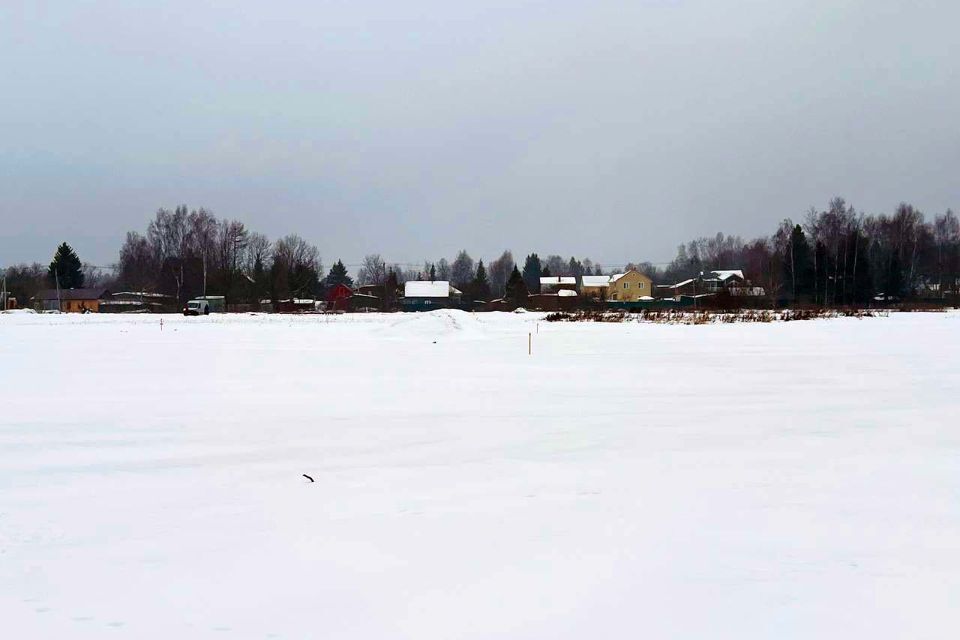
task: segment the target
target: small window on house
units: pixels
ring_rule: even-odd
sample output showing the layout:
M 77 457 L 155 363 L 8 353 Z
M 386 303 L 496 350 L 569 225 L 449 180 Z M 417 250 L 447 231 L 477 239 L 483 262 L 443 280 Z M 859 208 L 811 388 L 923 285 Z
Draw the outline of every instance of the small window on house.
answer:
M 642 289 L 641 290 L 644 288 L 644 284 L 643 282 L 639 282 L 638 285 L 638 289 Z
M 624 282 L 623 284 L 623 288 L 625 289 L 629 289 L 629 284 L 628 282 Z

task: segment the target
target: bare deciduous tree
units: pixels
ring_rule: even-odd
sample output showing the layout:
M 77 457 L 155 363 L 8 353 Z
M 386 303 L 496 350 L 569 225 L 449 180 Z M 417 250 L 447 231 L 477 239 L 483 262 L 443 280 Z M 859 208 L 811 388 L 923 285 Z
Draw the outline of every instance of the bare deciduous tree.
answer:
M 509 250 L 505 250 L 500 257 L 491 262 L 488 269 L 488 275 L 492 292 L 495 297 L 502 297 L 505 293 L 505 286 L 515 266 L 514 258 Z
M 387 268 L 385 262 L 379 254 L 369 254 L 364 257 L 363 263 L 358 272 L 357 280 L 359 285 L 381 285 L 386 281 L 387 273 Z
M 436 263 L 436 279 L 443 281 L 450 281 L 452 277 L 450 265 L 446 259 L 442 258 Z
M 458 254 L 450 269 L 449 278 L 456 288 L 462 289 L 466 288 L 473 279 L 475 274 L 474 261 L 465 250 L 461 250 Z M 438 276 L 438 279 L 442 280 L 446 279 Z

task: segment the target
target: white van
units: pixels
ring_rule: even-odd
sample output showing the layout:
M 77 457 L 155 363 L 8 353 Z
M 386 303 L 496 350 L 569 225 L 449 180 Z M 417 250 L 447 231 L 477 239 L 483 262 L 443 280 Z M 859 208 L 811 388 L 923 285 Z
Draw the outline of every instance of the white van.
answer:
M 208 301 L 204 299 L 196 299 L 188 301 L 187 305 L 183 310 L 183 315 L 188 316 L 209 315 L 210 311 L 210 306 Z

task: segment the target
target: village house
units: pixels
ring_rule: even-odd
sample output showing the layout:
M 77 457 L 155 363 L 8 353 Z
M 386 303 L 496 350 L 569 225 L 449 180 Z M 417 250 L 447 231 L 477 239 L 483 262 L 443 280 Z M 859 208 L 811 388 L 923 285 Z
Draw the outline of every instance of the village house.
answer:
M 755 297 L 765 295 L 765 290 L 761 287 L 754 287 L 745 277 L 742 270 L 717 270 L 708 272 L 701 272 L 697 277 L 691 278 L 669 285 L 658 285 L 656 289 L 658 298 L 671 298 L 678 299 L 683 296 L 693 296 L 726 293 L 732 296 L 751 296 Z
M 548 276 L 540 278 L 540 293 L 546 294 L 555 293 L 561 290 L 566 290 L 575 291 L 577 287 L 577 279 L 572 276 Z
M 104 289 L 84 288 L 77 289 L 47 289 L 39 291 L 31 300 L 36 311 L 57 311 L 73 313 L 98 312 L 102 300 L 109 296 L 110 292 Z
M 576 309 L 580 302 L 580 298 L 574 290 L 563 288 L 551 293 L 532 294 L 528 296 L 528 305 L 530 308 L 544 311 L 566 311 Z
M 460 305 L 462 293 L 457 289 L 450 285 L 449 281 L 436 281 L 409 281 L 404 284 L 404 297 L 402 303 L 403 311 L 427 311 L 442 308 L 454 307 Z
M 682 296 L 689 296 L 696 295 L 698 290 L 698 284 L 697 279 L 690 278 L 673 284 L 657 285 L 655 290 L 656 294 L 655 298 L 672 298 L 677 299 Z
M 606 299 L 610 301 L 629 302 L 634 302 L 647 299 L 652 299 L 653 293 L 653 283 L 650 277 L 632 269 L 626 272 L 610 276 L 608 291 Z
M 345 284 L 340 283 L 327 290 L 325 299 L 326 305 L 326 309 L 330 311 L 347 311 L 350 307 L 350 300 L 353 295 L 353 290 Z
M 272 301 L 272 311 L 276 313 L 299 313 L 312 312 L 316 310 L 316 301 L 312 298 L 289 298 L 285 299 Z
M 349 310 L 353 312 L 361 312 L 380 311 L 384 310 L 384 299 L 380 296 L 370 293 L 370 291 L 377 291 L 383 295 L 383 286 L 374 289 L 375 285 L 368 285 L 357 289 L 349 300 Z
M 609 295 L 610 276 L 600 275 L 585 275 L 581 277 L 581 296 L 602 300 L 605 300 Z
M 716 270 L 706 274 L 701 273 L 699 278 L 702 284 L 702 293 L 717 293 L 721 291 L 726 291 L 732 288 L 740 288 L 744 286 L 746 282 L 742 270 Z
M 179 309 L 179 304 L 174 296 L 149 292 L 119 292 L 104 296 L 100 301 L 98 312 L 103 313 L 176 313 Z

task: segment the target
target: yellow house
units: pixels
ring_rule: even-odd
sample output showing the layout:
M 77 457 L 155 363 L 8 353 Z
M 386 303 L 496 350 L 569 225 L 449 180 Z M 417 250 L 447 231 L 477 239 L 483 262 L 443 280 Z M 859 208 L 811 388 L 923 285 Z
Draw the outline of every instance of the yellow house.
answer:
M 39 311 L 59 311 L 68 313 L 99 312 L 100 300 L 109 295 L 109 291 L 101 289 L 47 289 L 39 292 L 33 299 L 35 309 Z
M 653 297 L 653 284 L 651 278 L 633 269 L 625 273 L 615 274 L 610 277 L 607 300 L 633 302 L 645 298 Z

